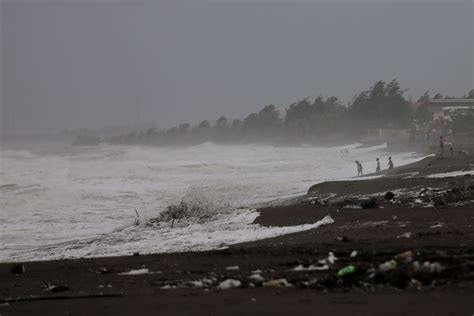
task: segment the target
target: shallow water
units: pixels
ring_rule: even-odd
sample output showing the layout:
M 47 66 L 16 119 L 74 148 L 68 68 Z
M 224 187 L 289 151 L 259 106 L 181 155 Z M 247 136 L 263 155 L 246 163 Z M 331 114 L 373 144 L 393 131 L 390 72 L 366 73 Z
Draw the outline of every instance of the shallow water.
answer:
M 327 148 L 310 147 L 226 146 L 205 143 L 200 145 L 186 148 L 164 148 L 102 145 L 91 147 L 74 147 L 67 145 L 43 146 L 39 144 L 24 146 L 2 146 L 0 154 L 0 261 L 35 260 L 93 256 L 130 254 L 134 252 L 158 252 L 213 249 L 231 243 L 266 237 L 285 232 L 280 230 L 269 231 L 251 223 L 259 215 L 251 208 L 257 203 L 303 193 L 313 184 L 327 180 L 353 177 L 356 172 L 354 160 L 361 161 L 367 173 L 375 169 L 375 156 L 385 162 L 388 155 L 380 151 L 384 146 L 356 149 L 356 145 L 346 146 L 351 152 L 347 155 L 340 155 L 341 147 Z M 194 196 L 203 196 L 215 206 L 226 210 L 204 223 L 181 221 L 171 230 L 169 223 L 147 226 L 147 220 L 156 216 L 169 205 Z M 396 165 L 406 164 L 420 159 L 417 155 L 408 153 L 392 156 Z M 134 226 L 136 208 L 140 214 L 140 225 Z

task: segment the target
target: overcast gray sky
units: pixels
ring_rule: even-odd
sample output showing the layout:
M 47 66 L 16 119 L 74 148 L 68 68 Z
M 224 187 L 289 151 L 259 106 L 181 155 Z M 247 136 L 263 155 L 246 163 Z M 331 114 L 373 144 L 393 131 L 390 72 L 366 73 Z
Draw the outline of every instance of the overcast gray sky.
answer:
M 416 98 L 427 90 L 460 97 L 473 87 L 473 1 L 377 1 L 345 1 L 304 3 L 263 1 L 258 3 L 233 1 L 217 2 L 195 2 L 81 1 L 25 1 L 1 0 L 1 131 L 12 133 L 41 133 L 58 131 L 64 128 L 92 128 L 152 121 L 162 128 L 183 122 L 195 124 L 204 119 L 216 120 L 221 114 L 233 118 L 240 118 L 272 102 L 280 108 L 307 96 L 335 95 L 345 102 L 377 80 L 398 79 L 403 88 L 410 88 L 406 95 Z

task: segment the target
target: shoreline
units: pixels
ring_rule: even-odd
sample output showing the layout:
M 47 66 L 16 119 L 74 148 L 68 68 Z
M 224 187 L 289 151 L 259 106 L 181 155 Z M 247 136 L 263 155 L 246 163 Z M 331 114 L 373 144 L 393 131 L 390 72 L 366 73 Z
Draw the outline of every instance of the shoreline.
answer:
M 127 315 L 132 313 L 149 314 L 159 309 L 167 314 L 193 313 L 198 315 L 219 314 L 310 312 L 318 311 L 337 315 L 379 313 L 398 315 L 402 312 L 429 314 L 461 314 L 472 313 L 474 305 L 471 299 L 474 295 L 474 177 L 464 176 L 444 178 L 429 178 L 425 176 L 471 168 L 474 161 L 470 156 L 455 155 L 454 158 L 434 156 L 395 169 L 381 178 L 323 182 L 311 187 L 305 196 L 285 205 L 258 208 L 260 215 L 255 222 L 263 226 L 286 226 L 313 223 L 329 215 L 335 222 L 312 230 L 229 246 L 228 249 L 209 251 L 25 262 L 25 273 L 14 274 L 9 271 L 16 263 L 0 263 L 2 291 L 0 298 L 0 311 L 2 315 L 84 313 Z M 351 264 L 355 271 L 339 278 L 337 272 Z M 391 260 L 396 260 L 396 266 L 384 271 L 379 267 Z M 381 193 L 390 191 L 395 193 L 395 199 L 386 200 Z M 406 251 L 411 251 L 410 259 L 393 259 Z M 222 290 L 227 286 L 233 289 Z

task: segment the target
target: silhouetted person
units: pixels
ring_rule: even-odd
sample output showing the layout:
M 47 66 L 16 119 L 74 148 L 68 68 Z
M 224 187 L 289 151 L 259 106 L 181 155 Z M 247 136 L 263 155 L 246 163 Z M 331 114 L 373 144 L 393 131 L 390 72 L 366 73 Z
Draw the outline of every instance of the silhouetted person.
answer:
M 390 170 L 394 168 L 394 165 L 392 160 L 390 156 L 388 159 L 388 170 Z
M 358 176 L 362 176 L 363 174 L 363 168 L 361 163 L 357 160 L 355 161 L 357 165 L 357 170 Z
M 439 140 L 440 150 L 441 154 L 443 154 L 444 150 L 444 143 L 443 136 L 440 136 L 440 142 Z
M 377 165 L 376 168 L 376 172 L 379 172 L 381 170 L 379 158 L 376 158 Z

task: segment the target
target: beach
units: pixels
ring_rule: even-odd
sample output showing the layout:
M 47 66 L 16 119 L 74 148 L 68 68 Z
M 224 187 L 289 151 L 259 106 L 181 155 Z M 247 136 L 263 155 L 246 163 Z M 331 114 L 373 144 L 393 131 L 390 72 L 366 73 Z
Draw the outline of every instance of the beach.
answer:
M 230 245 L 217 250 L 143 255 L 138 252 L 128 256 L 6 263 L 0 264 L 0 315 L 96 315 L 164 314 L 169 315 L 223 315 L 313 313 L 337 315 L 399 314 L 434 315 L 471 315 L 474 311 L 474 178 L 472 171 L 474 160 L 470 155 L 434 155 L 391 171 L 350 180 L 324 182 L 308 187 L 308 194 L 257 209 L 260 214 L 253 223 L 265 227 L 284 227 L 315 224 L 314 228 L 266 239 Z

